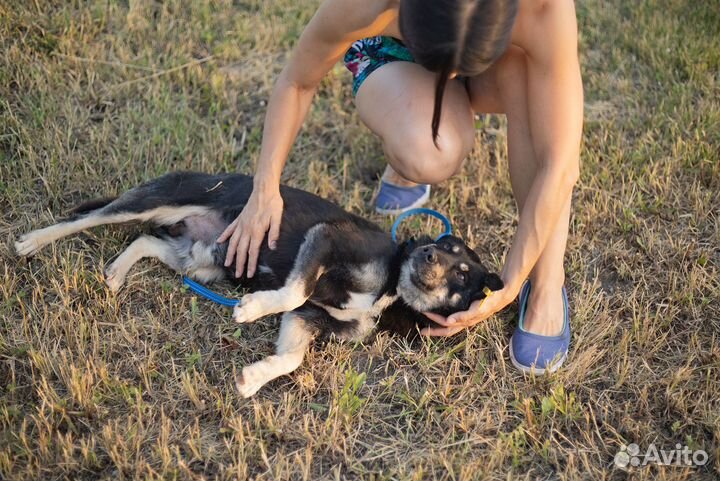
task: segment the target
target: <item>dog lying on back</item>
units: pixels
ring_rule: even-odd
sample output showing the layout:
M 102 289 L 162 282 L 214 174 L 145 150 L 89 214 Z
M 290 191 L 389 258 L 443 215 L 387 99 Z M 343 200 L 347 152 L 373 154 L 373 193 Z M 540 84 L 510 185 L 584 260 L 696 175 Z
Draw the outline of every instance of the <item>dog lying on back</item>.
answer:
M 427 311 L 445 315 L 467 309 L 473 301 L 484 298 L 484 289 L 497 290 L 503 287 L 501 278 L 483 267 L 476 253 L 457 237 L 446 236 L 436 242 L 427 236 L 397 244 L 375 224 L 345 211 L 336 205 L 307 192 L 283 186 L 280 193 L 285 203 L 277 249 L 270 251 L 264 242 L 259 255 L 258 272 L 253 278 L 242 277 L 236 280 L 250 291 L 233 310 L 234 319 L 241 323 L 252 322 L 264 316 L 283 312 L 275 354 L 244 368 L 235 382 L 242 396 L 249 397 L 270 380 L 293 371 L 299 366 L 310 343 L 317 335 L 349 340 L 363 340 L 377 327 L 407 335 L 433 324 L 422 312 Z M 74 216 L 65 221 L 24 235 L 14 245 L 19 256 L 28 256 L 57 239 L 100 225 L 136 221 L 154 223 L 158 235 L 142 235 L 129 245 L 105 271 L 107 285 L 115 292 L 121 287 L 130 268 L 143 257 L 155 257 L 174 270 L 202 282 L 233 278 L 234 266 L 224 267 L 228 243 L 218 244 L 215 240 L 241 212 L 252 191 L 252 177 L 238 174 L 213 175 L 189 172 L 167 174 L 130 190 L 114 200 L 92 201 L 76 208 Z

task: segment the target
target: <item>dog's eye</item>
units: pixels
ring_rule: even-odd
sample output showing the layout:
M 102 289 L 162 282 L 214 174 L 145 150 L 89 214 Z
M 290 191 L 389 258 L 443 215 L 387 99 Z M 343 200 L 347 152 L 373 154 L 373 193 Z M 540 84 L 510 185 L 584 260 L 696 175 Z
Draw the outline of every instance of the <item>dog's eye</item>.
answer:
M 460 283 L 464 283 L 466 278 L 465 274 L 464 273 L 460 271 L 456 271 L 455 274 L 455 275 L 457 279 Z
M 451 249 L 451 248 L 450 244 L 446 243 L 444 243 L 440 245 L 441 248 L 446 251 L 450 251 Z

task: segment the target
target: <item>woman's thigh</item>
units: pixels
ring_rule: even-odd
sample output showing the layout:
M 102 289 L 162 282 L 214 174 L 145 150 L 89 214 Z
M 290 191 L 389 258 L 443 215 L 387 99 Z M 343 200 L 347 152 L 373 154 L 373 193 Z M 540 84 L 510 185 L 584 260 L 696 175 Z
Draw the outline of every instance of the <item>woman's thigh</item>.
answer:
M 361 120 L 376 134 L 381 138 L 389 162 L 396 171 L 410 180 L 425 183 L 434 183 L 442 181 L 457 172 L 463 160 L 472 148 L 474 140 L 473 113 L 464 82 L 459 80 L 450 80 L 444 93 L 437 148 L 433 143 L 431 126 L 437 75 L 416 64 L 408 62 L 391 62 L 372 72 L 359 88 L 356 98 L 356 103 Z

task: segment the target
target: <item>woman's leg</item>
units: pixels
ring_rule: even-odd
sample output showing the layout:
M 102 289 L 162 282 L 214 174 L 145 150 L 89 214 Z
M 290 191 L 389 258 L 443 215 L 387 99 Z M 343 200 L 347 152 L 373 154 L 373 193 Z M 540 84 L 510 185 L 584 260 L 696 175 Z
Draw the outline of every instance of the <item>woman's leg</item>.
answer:
M 470 98 L 475 111 L 505 113 L 508 121 L 508 150 L 510 178 L 518 209 L 521 213 L 535 176 L 539 163 L 534 151 L 529 124 L 526 61 L 523 50 L 512 48 L 490 69 L 480 76 L 469 81 Z M 524 328 L 531 332 L 543 335 L 557 335 L 562 329 L 564 310 L 560 289 L 564 283 L 564 270 L 563 263 L 569 227 L 570 202 L 569 198 L 548 242 L 530 276 L 532 286 L 525 319 Z
M 472 148 L 474 140 L 473 114 L 467 93 L 462 82 L 455 80 L 449 82 L 444 97 L 438 140 L 439 149 L 433 144 L 431 126 L 433 110 L 436 75 L 414 63 L 398 61 L 387 64 L 372 72 L 359 88 L 356 98 L 356 103 L 361 120 L 381 139 L 386 156 L 392 171 L 386 173 L 388 181 L 397 185 L 409 185 L 404 181 L 429 184 L 438 183 L 448 178 L 458 171 L 464 159 Z

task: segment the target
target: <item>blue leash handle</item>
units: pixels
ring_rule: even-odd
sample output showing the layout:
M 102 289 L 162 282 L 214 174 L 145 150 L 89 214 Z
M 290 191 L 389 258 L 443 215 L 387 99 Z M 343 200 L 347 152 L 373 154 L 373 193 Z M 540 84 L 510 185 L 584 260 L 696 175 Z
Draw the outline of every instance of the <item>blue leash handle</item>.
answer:
M 222 296 L 200 284 L 194 281 L 187 276 L 183 276 L 183 282 L 190 290 L 203 297 L 218 304 L 229 307 L 233 307 L 239 303 L 239 300 L 226 298 L 227 297 Z
M 443 215 L 433 209 L 423 208 L 415 208 L 404 212 L 398 216 L 393 225 L 391 231 L 391 237 L 395 242 L 398 227 L 406 218 L 414 215 L 425 214 L 436 218 L 442 221 L 445 231 L 437 237 L 436 241 L 452 233 L 452 227 L 450 221 Z M 183 276 L 183 282 L 190 290 L 203 297 L 218 304 L 229 307 L 235 307 L 239 302 L 239 300 L 225 297 L 211 290 L 189 278 L 188 276 Z
M 441 239 L 441 238 L 452 234 L 452 227 L 450 221 L 443 215 L 434 209 L 424 208 L 414 208 L 401 213 L 397 218 L 394 223 L 391 230 L 391 236 L 393 241 L 397 241 L 396 236 L 398 227 L 406 218 L 414 215 L 425 214 L 436 218 L 442 221 L 445 231 L 436 238 L 436 241 Z

